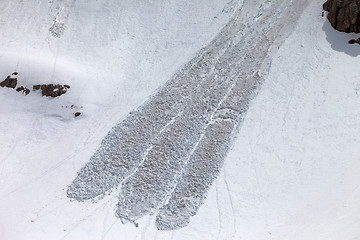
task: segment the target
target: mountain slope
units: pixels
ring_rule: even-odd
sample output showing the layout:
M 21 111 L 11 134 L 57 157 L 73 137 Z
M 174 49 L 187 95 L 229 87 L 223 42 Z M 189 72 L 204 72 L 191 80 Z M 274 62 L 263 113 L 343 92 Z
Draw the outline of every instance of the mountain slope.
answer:
M 28 85 L 42 81 L 71 84 L 71 91 L 60 98 L 50 99 L 34 94 L 24 97 L 9 89 L 1 89 L 0 126 L 0 177 L 0 198 L 2 202 L 0 209 L 0 239 L 10 239 L 128 239 L 353 239 L 359 237 L 359 178 L 357 174 L 359 154 L 359 72 L 357 66 L 360 52 L 357 47 L 345 44 L 353 35 L 338 35 L 321 16 L 321 1 L 313 0 L 291 35 L 272 58 L 270 70 L 264 64 L 265 81 L 258 96 L 252 102 L 219 177 L 211 188 L 204 205 L 186 228 L 175 231 L 159 232 L 154 225 L 155 216 L 140 218 L 138 229 L 130 224 L 123 225 L 114 216 L 113 210 L 117 202 L 116 193 L 95 204 L 71 202 L 66 198 L 66 189 L 82 166 L 86 163 L 110 128 L 143 102 L 217 33 L 230 17 L 229 9 L 238 7 L 234 1 L 224 9 L 226 2 L 214 1 L 211 5 L 204 1 L 187 5 L 185 1 L 170 1 L 154 2 L 126 1 L 121 3 L 121 11 L 112 11 L 120 6 L 111 1 L 92 3 L 86 1 L 34 2 L 12 1 L 1 6 L 2 44 L 0 48 L 3 79 L 13 71 L 19 71 L 19 80 Z M 67 24 L 59 39 L 48 32 L 56 19 Z M 84 113 L 80 119 L 73 119 L 72 103 Z M 156 21 L 149 21 L 158 15 Z M 107 17 L 100 17 L 105 12 Z

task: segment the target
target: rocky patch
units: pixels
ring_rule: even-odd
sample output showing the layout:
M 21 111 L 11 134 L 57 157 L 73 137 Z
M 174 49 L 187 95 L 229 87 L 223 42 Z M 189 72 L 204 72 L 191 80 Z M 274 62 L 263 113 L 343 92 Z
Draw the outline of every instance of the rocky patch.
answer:
M 18 87 L 17 88 L 18 82 L 18 72 L 13 72 L 12 74 L 6 77 L 6 79 L 1 82 L 0 81 L 0 86 L 2 87 L 13 88 L 17 92 L 21 93 L 25 96 L 29 95 L 32 92 L 40 91 L 41 89 L 42 96 L 45 96 L 53 98 L 58 97 L 66 93 L 67 93 L 68 89 L 70 89 L 70 86 L 66 84 L 62 85 L 58 84 L 37 84 L 32 86 L 32 88 L 28 88 L 28 87 L 22 85 Z M 74 118 L 78 118 L 83 113 L 78 110 L 84 108 L 81 106 L 72 105 L 70 106 L 64 106 L 64 108 L 68 108 L 72 110 Z
M 18 92 L 22 92 L 25 96 L 29 94 L 30 92 L 31 91 L 27 88 L 22 86 L 20 87 L 19 87 L 15 90 Z
M 66 85 L 54 84 L 40 84 L 36 85 L 33 85 L 32 91 L 42 90 L 42 96 L 57 97 L 58 97 L 66 93 L 69 88 L 70 90 L 70 86 L 65 84 Z M 0 82 L 0 86 L 3 87 L 11 88 L 16 89 L 17 92 L 22 92 L 25 96 L 31 93 L 31 91 L 28 87 L 21 86 L 17 88 L 16 87 L 18 83 L 18 77 L 17 79 L 18 72 L 14 72 L 4 80 L 5 81 Z

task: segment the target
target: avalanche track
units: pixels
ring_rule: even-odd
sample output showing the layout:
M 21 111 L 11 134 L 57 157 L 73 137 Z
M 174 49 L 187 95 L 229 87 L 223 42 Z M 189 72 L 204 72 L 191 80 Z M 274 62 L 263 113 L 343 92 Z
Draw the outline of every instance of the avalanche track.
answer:
M 100 199 L 120 185 L 120 191 L 116 214 L 121 220 L 134 222 L 145 215 L 160 209 L 156 219 L 157 228 L 161 230 L 177 229 L 187 225 L 203 203 L 208 190 L 218 175 L 233 138 L 247 111 L 250 100 L 254 98 L 261 84 L 269 66 L 271 54 L 290 33 L 307 4 L 307 0 L 278 0 L 274 1 L 254 0 L 245 0 L 241 8 L 237 10 L 231 19 L 216 37 L 147 101 L 140 107 L 135 110 L 125 119 L 112 128 L 88 163 L 82 168 L 67 191 L 68 197 L 80 201 Z

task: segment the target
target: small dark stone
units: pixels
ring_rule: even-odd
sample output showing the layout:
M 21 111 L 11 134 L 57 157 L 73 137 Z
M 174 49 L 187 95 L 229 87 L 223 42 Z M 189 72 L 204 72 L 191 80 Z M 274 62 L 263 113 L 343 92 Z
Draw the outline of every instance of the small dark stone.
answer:
M 74 117 L 77 117 L 81 115 L 81 113 L 80 112 L 76 112 L 74 115 L 76 116 Z
M 41 85 L 33 85 L 33 90 L 39 90 L 41 87 Z
M 13 72 L 12 75 L 18 75 L 18 72 Z
M 20 87 L 19 87 L 15 90 L 18 92 L 25 90 L 24 89 L 24 87 L 22 86 Z
M 70 88 L 70 86 L 66 84 L 63 86 L 66 88 Z
M 355 44 L 357 41 L 354 39 L 352 39 L 347 42 L 350 44 Z
M 23 92 L 25 95 L 25 96 L 29 94 L 30 93 L 30 89 L 26 88 L 23 90 Z
M 360 39 L 359 37 L 356 41 L 359 45 L 360 43 Z

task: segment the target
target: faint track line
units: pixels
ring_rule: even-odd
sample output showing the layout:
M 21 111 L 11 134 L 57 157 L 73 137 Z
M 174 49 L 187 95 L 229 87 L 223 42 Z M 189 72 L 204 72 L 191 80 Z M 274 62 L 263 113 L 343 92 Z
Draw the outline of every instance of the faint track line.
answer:
M 226 189 L 228 196 L 230 204 L 232 214 L 233 218 L 233 223 L 234 233 L 232 235 L 233 240 L 236 234 L 236 227 L 237 229 L 236 219 L 235 210 L 232 198 L 231 193 L 227 179 L 226 170 L 225 168 L 223 171 L 224 184 L 225 182 Z

